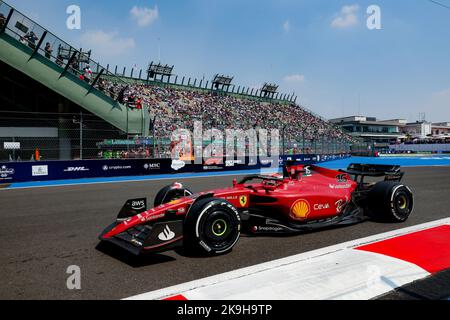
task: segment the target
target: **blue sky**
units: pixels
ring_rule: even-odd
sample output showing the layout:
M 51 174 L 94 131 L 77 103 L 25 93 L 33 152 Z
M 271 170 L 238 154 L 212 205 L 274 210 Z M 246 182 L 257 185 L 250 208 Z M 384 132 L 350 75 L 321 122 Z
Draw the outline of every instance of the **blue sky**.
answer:
M 258 87 L 266 81 L 279 84 L 281 92 L 298 94 L 300 103 L 319 114 L 328 118 L 359 114 L 375 116 L 381 119 L 404 118 L 414 122 L 423 112 L 430 121 L 450 121 L 450 11 L 427 0 L 381 0 L 359 1 L 321 0 L 279 0 L 275 1 L 237 0 L 220 1 L 212 0 L 159 1 L 155 0 L 110 1 L 64 0 L 9 0 L 8 2 L 75 46 L 93 49 L 95 59 L 104 64 L 127 66 L 129 70 L 134 65 L 145 68 L 150 60 L 158 60 L 160 45 L 162 62 L 175 65 L 175 74 L 210 79 L 216 72 L 233 75 L 235 84 Z M 381 8 L 382 30 L 369 30 L 366 26 L 366 8 L 373 3 Z M 81 30 L 66 29 L 66 9 L 71 3 L 81 7 Z M 450 0 L 437 0 L 443 4 L 450 6 Z

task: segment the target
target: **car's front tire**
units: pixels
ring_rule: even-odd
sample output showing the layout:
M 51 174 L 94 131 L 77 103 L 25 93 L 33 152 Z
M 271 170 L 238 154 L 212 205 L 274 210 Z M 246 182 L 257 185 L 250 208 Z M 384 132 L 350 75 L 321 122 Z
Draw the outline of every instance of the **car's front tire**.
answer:
M 373 217 L 379 220 L 393 222 L 403 222 L 407 220 L 413 210 L 414 201 L 412 191 L 406 186 L 397 182 L 383 181 L 376 184 L 369 193 L 369 206 Z
M 184 244 L 186 249 L 190 252 L 194 253 L 216 255 L 228 252 L 233 248 L 240 238 L 241 223 L 240 216 L 236 208 L 226 200 L 217 198 L 208 198 L 200 200 L 192 205 L 185 219 L 184 234 Z

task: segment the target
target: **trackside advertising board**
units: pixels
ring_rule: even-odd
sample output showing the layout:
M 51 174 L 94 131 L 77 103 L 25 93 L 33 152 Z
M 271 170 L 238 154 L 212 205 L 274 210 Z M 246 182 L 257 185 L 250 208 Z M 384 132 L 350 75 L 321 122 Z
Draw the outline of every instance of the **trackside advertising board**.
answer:
M 10 162 L 0 163 L 0 184 L 5 183 L 75 179 L 148 175 L 205 172 L 248 170 L 272 167 L 273 159 L 259 159 L 253 163 L 247 158 L 244 160 L 228 160 L 220 158 L 212 158 L 203 161 L 201 164 L 197 164 L 180 160 L 164 159 L 131 159 L 58 161 L 20 162 Z M 342 154 L 340 155 L 295 155 L 283 156 L 279 158 L 278 165 L 281 166 L 287 161 L 293 161 L 299 163 L 311 164 L 350 157 Z

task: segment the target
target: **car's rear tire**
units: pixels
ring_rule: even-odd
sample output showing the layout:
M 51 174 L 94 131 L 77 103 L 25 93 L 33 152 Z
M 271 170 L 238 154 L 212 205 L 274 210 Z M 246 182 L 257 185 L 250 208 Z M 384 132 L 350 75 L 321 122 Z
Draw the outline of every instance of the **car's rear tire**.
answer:
M 192 205 L 185 219 L 184 232 L 184 245 L 186 250 L 191 253 L 216 255 L 228 252 L 235 246 L 240 237 L 241 223 L 240 216 L 236 208 L 226 200 L 217 198 L 209 198 L 200 200 Z
M 397 182 L 383 181 L 376 184 L 369 193 L 369 206 L 372 216 L 377 220 L 393 222 L 402 222 L 406 221 L 413 210 L 414 201 L 412 191 L 406 186 Z
M 165 204 L 180 198 L 194 194 L 189 189 L 182 186 L 181 184 L 177 185 L 172 184 L 165 187 L 160 190 L 157 194 L 154 200 L 154 207 L 161 206 L 159 205 Z

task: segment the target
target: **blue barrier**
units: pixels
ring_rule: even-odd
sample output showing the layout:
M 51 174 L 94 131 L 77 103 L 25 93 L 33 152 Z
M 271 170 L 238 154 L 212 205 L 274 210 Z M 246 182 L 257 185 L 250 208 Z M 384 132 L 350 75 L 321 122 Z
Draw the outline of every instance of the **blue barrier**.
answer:
M 187 173 L 248 170 L 266 168 L 272 166 L 273 160 L 268 158 L 258 159 L 255 163 L 250 163 L 249 158 L 241 161 L 218 158 L 216 159 L 210 159 L 198 164 L 176 160 L 166 159 L 126 159 L 59 161 L 17 162 L 0 163 L 0 184 L 22 182 L 78 179 L 91 178 L 114 177 Z M 278 166 L 282 166 L 287 161 L 293 161 L 298 163 L 311 164 L 340 159 L 348 158 L 350 155 L 288 155 L 279 157 Z

